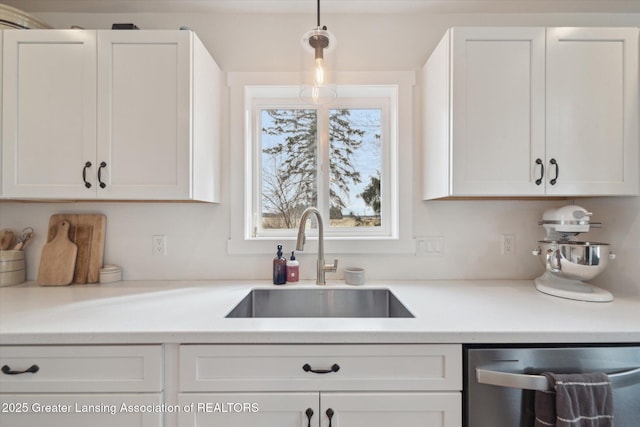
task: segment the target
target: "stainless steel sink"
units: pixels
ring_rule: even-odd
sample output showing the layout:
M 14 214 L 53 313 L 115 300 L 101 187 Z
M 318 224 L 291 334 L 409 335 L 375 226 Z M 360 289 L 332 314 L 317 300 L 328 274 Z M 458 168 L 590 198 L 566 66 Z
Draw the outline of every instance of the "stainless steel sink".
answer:
M 389 289 L 254 289 L 236 305 L 226 317 L 231 318 L 316 318 L 329 317 L 352 318 L 410 318 L 414 317 Z

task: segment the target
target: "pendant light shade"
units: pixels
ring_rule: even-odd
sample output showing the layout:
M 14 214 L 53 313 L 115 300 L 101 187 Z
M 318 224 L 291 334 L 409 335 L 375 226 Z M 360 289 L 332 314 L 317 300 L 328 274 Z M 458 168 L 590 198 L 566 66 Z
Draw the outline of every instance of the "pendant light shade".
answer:
M 332 57 L 331 53 L 335 49 L 336 41 L 335 37 L 327 30 L 326 26 L 320 27 L 320 0 L 317 0 L 317 27 L 303 35 L 302 40 L 303 53 L 302 56 L 302 85 L 300 91 L 300 97 L 303 101 L 316 104 L 321 104 L 329 102 L 336 98 L 337 91 L 331 75 Z

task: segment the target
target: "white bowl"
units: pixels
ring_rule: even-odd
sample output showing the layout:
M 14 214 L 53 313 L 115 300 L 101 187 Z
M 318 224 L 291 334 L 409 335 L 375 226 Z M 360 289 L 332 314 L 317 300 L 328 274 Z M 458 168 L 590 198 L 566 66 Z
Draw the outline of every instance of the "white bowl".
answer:
M 358 267 L 349 267 L 344 269 L 344 279 L 346 284 L 353 285 L 361 285 L 365 283 L 365 269 Z

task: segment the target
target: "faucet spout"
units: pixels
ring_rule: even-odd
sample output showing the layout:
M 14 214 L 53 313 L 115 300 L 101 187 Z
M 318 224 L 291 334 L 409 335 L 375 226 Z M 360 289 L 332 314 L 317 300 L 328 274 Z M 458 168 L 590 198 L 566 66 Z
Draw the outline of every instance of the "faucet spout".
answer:
M 322 217 L 320 211 L 314 207 L 308 207 L 303 213 L 301 217 L 297 236 L 296 249 L 298 251 L 303 251 L 306 240 L 305 228 L 308 218 L 312 213 L 316 216 L 318 227 L 318 249 L 317 272 L 317 277 L 316 284 L 321 285 L 326 285 L 325 274 L 327 272 L 334 272 L 337 270 L 338 260 L 336 259 L 333 264 L 325 264 L 324 253 L 324 234 Z

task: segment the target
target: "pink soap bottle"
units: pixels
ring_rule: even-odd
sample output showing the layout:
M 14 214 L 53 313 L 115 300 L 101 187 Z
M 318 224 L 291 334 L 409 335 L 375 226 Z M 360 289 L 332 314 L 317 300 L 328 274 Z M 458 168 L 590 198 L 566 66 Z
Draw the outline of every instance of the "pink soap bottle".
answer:
M 286 268 L 287 282 L 299 282 L 299 263 L 296 259 L 293 251 L 292 250 L 290 260 L 288 260 L 286 264 Z

